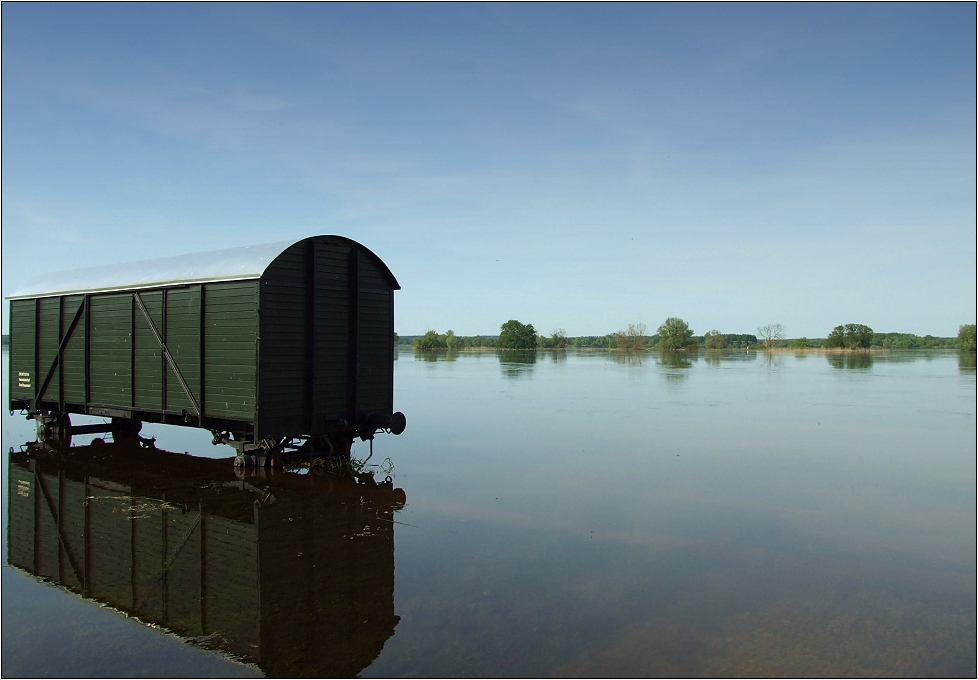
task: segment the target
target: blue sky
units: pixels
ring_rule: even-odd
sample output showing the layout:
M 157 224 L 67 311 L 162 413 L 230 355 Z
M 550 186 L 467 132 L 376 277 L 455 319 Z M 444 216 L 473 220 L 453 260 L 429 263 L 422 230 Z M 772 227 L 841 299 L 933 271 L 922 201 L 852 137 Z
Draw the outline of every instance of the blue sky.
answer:
M 42 272 L 328 233 L 342 234 L 363 242 L 385 260 L 403 285 L 397 301 L 397 332 L 496 333 L 501 322 L 514 317 L 547 332 L 562 326 L 570 335 L 607 333 L 641 321 L 653 329 L 668 316 L 682 316 L 695 331 L 753 332 L 761 323 L 782 322 L 789 336 L 824 336 L 838 323 L 865 323 L 877 330 L 952 335 L 976 317 L 976 9 L 974 4 L 500 5 L 4 4 L 2 10 L 2 284 L 5 291 Z

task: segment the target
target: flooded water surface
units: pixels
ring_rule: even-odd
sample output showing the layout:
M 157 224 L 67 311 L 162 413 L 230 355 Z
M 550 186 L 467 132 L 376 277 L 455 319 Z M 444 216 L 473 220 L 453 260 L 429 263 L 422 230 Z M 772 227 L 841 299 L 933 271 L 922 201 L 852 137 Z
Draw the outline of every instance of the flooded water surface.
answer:
M 3 416 L 4 532 L 2 671 L 5 676 L 922 676 L 976 675 L 976 387 L 974 354 L 959 353 L 634 355 L 606 352 L 418 354 L 401 352 L 395 365 L 395 407 L 409 419 L 405 434 L 375 439 L 376 484 L 315 474 L 234 474 L 231 448 L 210 445 L 210 433 L 146 425 L 156 444 L 76 436 L 70 456 L 59 456 L 35 444 L 34 425 L 17 414 Z M 353 456 L 366 458 L 367 444 L 357 443 Z

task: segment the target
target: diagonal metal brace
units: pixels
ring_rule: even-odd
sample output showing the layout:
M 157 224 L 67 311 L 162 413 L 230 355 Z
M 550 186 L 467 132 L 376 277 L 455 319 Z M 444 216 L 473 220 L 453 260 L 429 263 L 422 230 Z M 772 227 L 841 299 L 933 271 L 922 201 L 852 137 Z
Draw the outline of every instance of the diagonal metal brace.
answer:
M 180 386 L 190 402 L 199 420 L 201 417 L 201 410 L 196 399 L 192 393 L 187 383 L 163 340 L 141 298 L 138 292 L 134 292 L 133 297 L 160 347 L 168 364 L 175 375 Z
M 83 298 L 67 330 L 64 335 L 60 340 L 58 350 L 47 373 L 45 378 L 35 395 L 35 404 L 42 398 L 50 383 L 61 360 L 63 351 L 72 335 L 84 311 L 87 298 Z

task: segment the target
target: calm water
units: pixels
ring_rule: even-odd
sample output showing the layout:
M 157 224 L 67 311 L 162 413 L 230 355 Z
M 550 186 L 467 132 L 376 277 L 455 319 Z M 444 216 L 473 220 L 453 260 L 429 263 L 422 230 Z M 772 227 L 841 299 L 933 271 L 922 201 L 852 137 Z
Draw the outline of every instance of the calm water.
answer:
M 974 676 L 976 672 L 976 380 L 974 355 L 927 352 L 853 356 L 727 353 L 717 357 L 617 356 L 613 353 L 464 354 L 418 358 L 402 351 L 396 364 L 396 406 L 409 417 L 404 435 L 377 437 L 372 464 L 389 457 L 395 466 L 392 488 L 366 489 L 295 475 L 237 480 L 228 463 L 129 451 L 116 444 L 81 447 L 75 461 L 62 465 L 23 453 L 35 429 L 20 416 L 4 416 L 4 514 L 2 670 L 4 676 L 158 675 L 569 676 L 741 675 L 796 676 Z M 93 600 L 71 592 L 82 569 L 59 551 L 46 505 L 38 501 L 37 533 L 15 512 L 36 475 L 65 488 L 60 513 L 94 513 L 125 528 L 117 540 L 107 528 L 92 540 Z M 218 459 L 232 454 L 201 432 L 146 426 L 160 449 Z M 193 538 L 206 532 L 243 535 L 251 553 Z M 44 540 L 51 553 L 25 570 L 8 565 Z M 132 459 L 172 476 L 168 488 L 142 474 Z M 110 564 L 113 541 L 124 543 L 124 568 Z

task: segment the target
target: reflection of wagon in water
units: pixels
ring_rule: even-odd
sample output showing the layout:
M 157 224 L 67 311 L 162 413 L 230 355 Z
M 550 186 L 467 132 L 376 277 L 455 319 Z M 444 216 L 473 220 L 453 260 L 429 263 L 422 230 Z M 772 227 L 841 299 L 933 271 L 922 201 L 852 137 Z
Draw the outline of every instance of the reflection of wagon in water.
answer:
M 308 454 L 348 456 L 354 436 L 370 440 L 379 429 L 397 434 L 404 430 L 405 417 L 393 410 L 394 311 L 393 294 L 400 286 L 380 258 L 358 243 L 339 236 L 317 236 L 294 242 L 268 244 L 113 266 L 70 271 L 43 277 L 10 297 L 10 410 L 25 410 L 44 424 L 48 437 L 106 430 L 99 426 L 70 427 L 69 413 L 112 417 L 112 429 L 138 431 L 141 421 L 205 428 L 213 432 L 215 443 L 227 443 L 237 449 L 239 464 L 273 464 L 280 453 L 304 448 Z
M 388 482 L 374 483 L 369 476 L 306 474 L 235 468 L 228 459 L 214 460 L 156 450 L 125 436 L 118 442 L 66 449 L 33 442 L 8 458 L 8 563 L 37 577 L 155 625 L 159 625 L 197 645 L 226 652 L 257 665 L 270 677 L 353 677 L 375 660 L 399 622 L 394 609 L 394 513 L 405 504 L 404 492 Z

